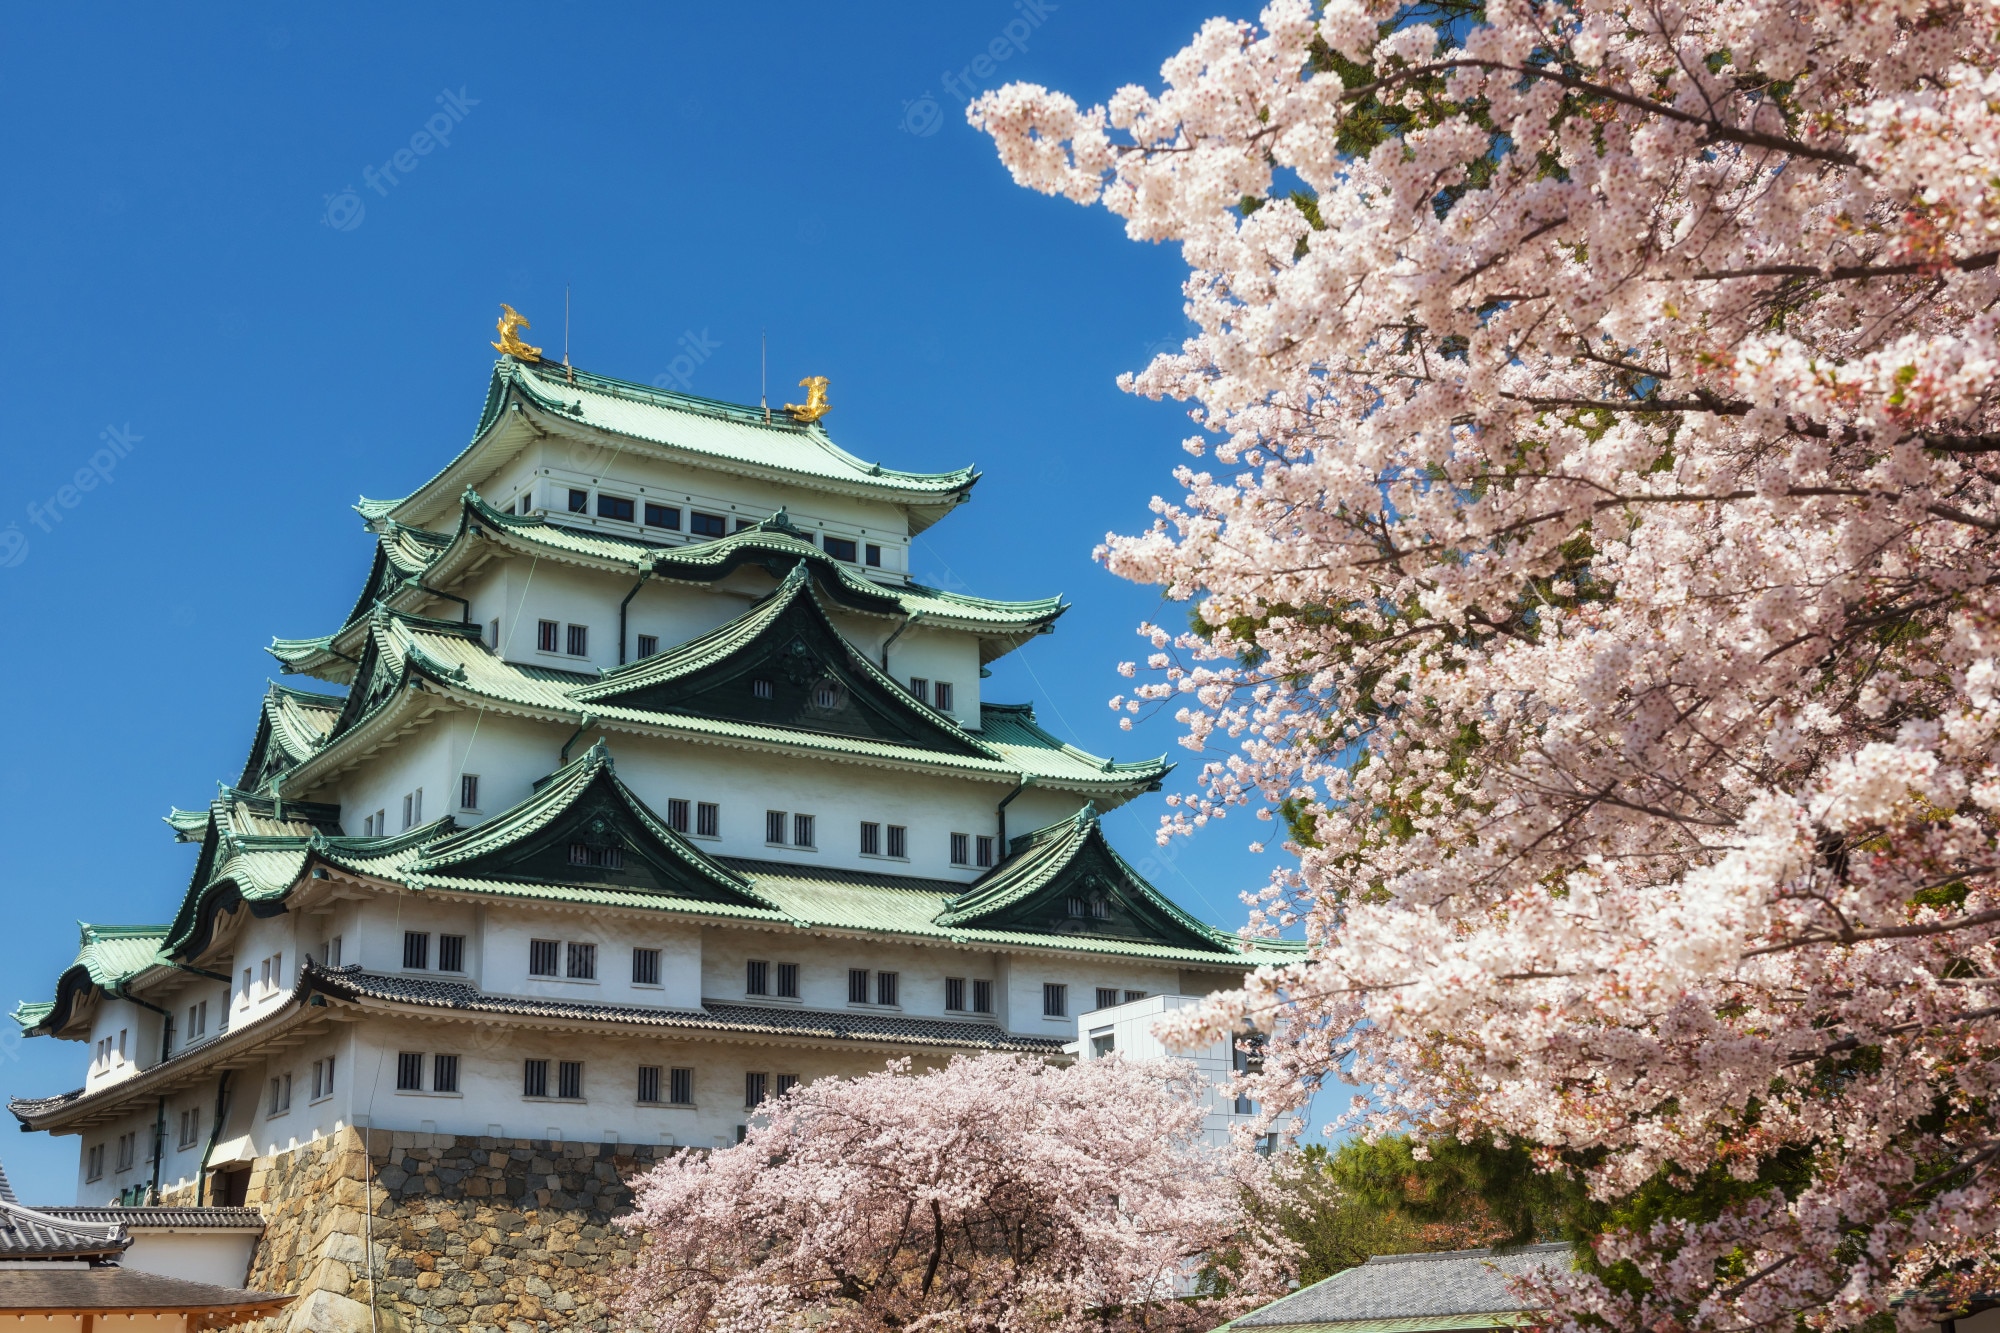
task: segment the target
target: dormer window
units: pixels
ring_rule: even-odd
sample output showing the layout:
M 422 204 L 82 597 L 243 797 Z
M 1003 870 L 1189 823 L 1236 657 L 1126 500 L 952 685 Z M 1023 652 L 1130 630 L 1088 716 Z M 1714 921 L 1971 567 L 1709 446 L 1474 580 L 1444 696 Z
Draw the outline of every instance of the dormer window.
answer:
M 773 683 L 767 679 L 753 679 L 752 684 L 752 692 L 754 698 L 762 700 L 771 700 L 774 695 Z

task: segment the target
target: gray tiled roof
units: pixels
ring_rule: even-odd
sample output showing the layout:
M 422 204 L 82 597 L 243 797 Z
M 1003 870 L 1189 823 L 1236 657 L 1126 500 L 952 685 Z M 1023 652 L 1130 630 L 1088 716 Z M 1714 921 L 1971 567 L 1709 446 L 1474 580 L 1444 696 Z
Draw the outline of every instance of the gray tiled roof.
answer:
M 296 1298 L 286 1295 L 227 1288 L 113 1266 L 77 1268 L 37 1264 L 0 1272 L 0 1311 L 227 1311 L 242 1319 L 276 1310 Z
M 0 1259 L 81 1259 L 115 1255 L 130 1244 L 129 1238 L 118 1224 L 99 1224 L 58 1218 L 12 1203 L 0 1202 Z
M 263 1216 L 257 1209 L 245 1207 L 103 1206 L 66 1206 L 44 1206 L 38 1210 L 44 1215 L 73 1222 L 122 1224 L 127 1227 L 217 1228 L 222 1229 L 263 1228 Z
M 0 1165 L 0 1203 L 18 1203 L 18 1199 L 5 1172 L 4 1165 Z
M 1058 1039 L 1009 1033 L 992 1023 L 907 1017 L 870 1010 L 829 1011 L 708 1001 L 698 1010 L 608 1004 L 484 993 L 465 983 L 366 972 L 351 968 L 316 972 L 319 987 L 333 994 L 469 1012 L 638 1024 L 661 1027 L 882 1042 L 920 1046 L 1004 1050 L 1053 1055 L 1064 1044 Z
M 1346 1270 L 1231 1322 L 1238 1329 L 1519 1312 L 1524 1306 L 1508 1289 L 1508 1279 L 1544 1267 L 1568 1268 L 1570 1246 L 1552 1243 L 1499 1253 L 1486 1249 L 1373 1257 L 1358 1267 Z

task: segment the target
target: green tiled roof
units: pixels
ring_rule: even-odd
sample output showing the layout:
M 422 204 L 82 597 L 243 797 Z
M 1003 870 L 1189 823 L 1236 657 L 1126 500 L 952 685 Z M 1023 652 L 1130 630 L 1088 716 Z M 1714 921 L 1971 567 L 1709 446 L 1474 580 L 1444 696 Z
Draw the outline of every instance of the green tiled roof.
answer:
M 366 520 L 372 522 L 383 517 L 402 504 L 407 497 L 392 499 L 372 499 L 362 496 L 352 508 Z
M 270 778 L 305 759 L 322 746 L 333 731 L 345 702 L 344 698 L 305 691 L 268 683 L 253 744 L 237 786 L 242 790 L 259 791 Z
M 494 545 L 525 555 L 604 570 L 629 580 L 642 574 L 664 583 L 708 584 L 748 565 L 778 576 L 803 563 L 823 591 L 846 609 L 907 620 L 913 616 L 929 626 L 978 634 L 981 664 L 989 663 L 1050 628 L 1069 607 L 1059 596 L 1021 601 L 979 598 L 913 584 L 879 584 L 802 538 L 782 514 L 721 539 L 677 545 L 661 545 L 495 510 L 471 489 L 461 496 L 458 528 L 449 536 L 392 523 L 384 525 L 367 581 L 342 628 L 329 635 L 303 639 L 274 639 L 268 649 L 288 671 L 344 684 L 351 680 L 370 614 L 379 603 L 412 614 L 454 588 L 460 571 L 476 566 Z
M 79 922 L 79 950 L 73 962 L 59 977 L 54 1001 L 18 1005 L 14 1016 L 30 1036 L 47 1030 L 48 1020 L 66 1021 L 78 994 L 92 986 L 116 996 L 128 979 L 159 963 L 169 927 L 158 925 L 96 925 Z
M 518 449 L 482 461 L 483 446 L 505 433 L 512 408 L 533 416 L 541 428 L 589 440 L 614 435 L 658 456 L 683 459 L 699 466 L 901 504 L 910 510 L 912 531 L 919 530 L 964 499 L 979 476 L 971 466 L 938 473 L 903 472 L 863 460 L 836 446 L 822 424 L 801 426 L 779 411 L 766 423 L 762 409 L 709 400 L 550 364 L 532 365 L 504 357 L 496 363 L 482 414 L 471 443 L 447 467 L 384 515 L 406 522 L 434 523 L 464 487 L 479 484 Z
M 446 698 L 468 708 L 487 707 L 576 726 L 588 716 L 596 726 L 639 733 L 813 753 L 855 761 L 938 768 L 1016 783 L 1024 776 L 1044 785 L 1091 794 L 1100 799 L 1129 798 L 1160 780 L 1172 768 L 1163 758 L 1121 765 L 1062 744 L 1035 726 L 1028 710 L 1001 706 L 981 710 L 985 725 L 1000 721 L 992 742 L 939 716 L 939 723 L 963 738 L 963 754 L 945 754 L 896 743 L 630 707 L 598 699 L 604 679 L 507 662 L 480 641 L 478 627 L 416 618 L 379 609 L 371 619 L 363 672 L 331 741 L 278 779 L 280 790 L 308 790 L 341 759 L 349 736 L 396 724 L 417 680 L 428 682 L 421 702 L 427 708 Z

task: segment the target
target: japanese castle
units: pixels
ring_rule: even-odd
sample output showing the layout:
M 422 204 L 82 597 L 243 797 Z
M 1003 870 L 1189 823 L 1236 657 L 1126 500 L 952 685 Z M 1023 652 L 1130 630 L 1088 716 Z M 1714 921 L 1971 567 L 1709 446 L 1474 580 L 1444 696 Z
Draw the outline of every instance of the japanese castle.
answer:
M 10 1104 L 24 1128 L 78 1138 L 78 1201 L 239 1203 L 250 1166 L 351 1128 L 477 1137 L 706 1147 L 734 1143 L 759 1102 L 802 1080 L 989 1050 L 1065 1059 L 1083 1014 L 1165 996 L 1202 995 L 1281 955 L 1196 920 L 1154 889 L 1108 844 L 1099 816 L 1160 786 L 1169 764 L 1102 759 L 1055 739 L 1027 705 L 983 698 L 987 665 L 1055 626 L 1064 602 L 982 600 L 914 582 L 910 542 L 972 495 L 977 471 L 906 472 L 863 461 L 833 443 L 820 380 L 807 406 L 775 412 L 681 395 L 548 363 L 507 335 L 470 444 L 411 495 L 356 504 L 375 550 L 352 611 L 330 632 L 270 644 L 283 670 L 323 686 L 272 685 L 249 717 L 247 761 L 212 801 L 165 817 L 194 864 L 166 924 L 87 924 L 74 963 L 14 1015 L 26 1033 L 80 1043 L 81 1087 Z

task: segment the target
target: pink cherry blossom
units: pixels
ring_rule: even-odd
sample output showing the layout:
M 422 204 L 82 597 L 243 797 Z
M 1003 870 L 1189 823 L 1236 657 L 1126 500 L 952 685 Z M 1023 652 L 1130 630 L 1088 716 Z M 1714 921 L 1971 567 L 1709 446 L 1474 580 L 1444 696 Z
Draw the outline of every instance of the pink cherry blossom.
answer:
M 761 1108 L 744 1141 L 731 1149 L 678 1154 L 640 1180 L 629 1225 L 647 1236 L 625 1297 L 628 1310 L 682 1333 L 764 1333 L 773 1328 L 1038 1333 L 1205 1330 L 1281 1291 L 1289 1245 L 1245 1213 L 1245 1202 L 1270 1181 L 1266 1160 L 1243 1148 L 1207 1144 L 1191 1067 L 1106 1057 L 1059 1069 L 1025 1057 L 985 1054 L 912 1076 L 907 1059 L 869 1077 L 804 1083 Z M 1200 1285 L 1202 1265 L 1226 1257 L 1232 1262 L 1228 1294 Z
M 1264 973 L 1176 1027 L 1186 1039 L 1249 1025 L 1274 1038 L 1251 1092 L 1282 1112 L 1334 1077 L 1373 1087 L 1357 1125 L 1525 1140 L 1608 1199 L 1662 1174 L 1759 1173 L 1803 1152 L 1806 1183 L 1705 1221 L 1601 1238 L 1600 1256 L 1629 1259 L 1651 1283 L 1643 1297 L 1564 1278 L 1559 1319 L 1636 1330 L 1849 1327 L 1888 1312 L 1914 1330 L 1966 1292 L 2000 1286 L 2000 506 L 2000 7 L 1991 0 L 1490 0 L 1476 21 L 1415 25 L 1389 0 L 1276 0 L 1255 24 L 1212 20 L 1162 69 L 1159 89 L 1121 88 L 1098 109 L 1031 85 L 989 92 L 969 109 L 1019 183 L 1116 213 L 1133 239 L 1181 244 L 1194 338 L 1124 381 L 1131 392 L 1186 402 L 1199 429 L 1149 527 L 1099 548 L 1108 569 L 1190 602 L 1191 627 L 1141 626 L 1150 648 L 1119 704 L 1171 710 L 1203 764 L 1197 793 L 1169 803 L 1163 840 L 1247 811 L 1288 818 L 1290 856 L 1254 900 L 1253 930 L 1303 927 L 1311 961 Z

